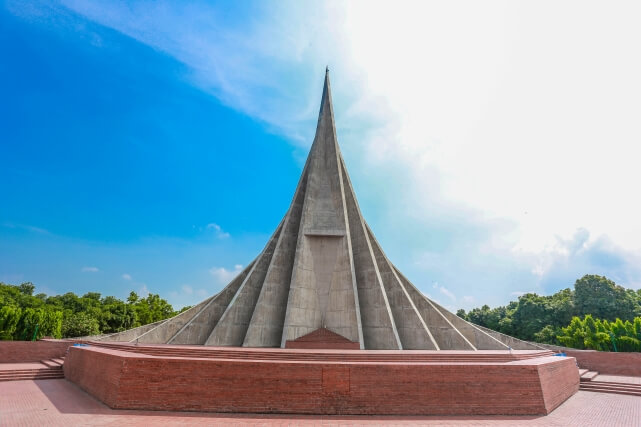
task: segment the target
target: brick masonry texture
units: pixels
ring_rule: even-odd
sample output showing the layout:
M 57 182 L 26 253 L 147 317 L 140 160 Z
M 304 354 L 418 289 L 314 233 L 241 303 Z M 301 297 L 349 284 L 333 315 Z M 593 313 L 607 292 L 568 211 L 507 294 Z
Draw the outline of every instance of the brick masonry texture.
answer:
M 630 376 L 637 376 L 641 377 L 641 353 L 631 353 L 602 352 L 586 350 L 574 350 L 562 349 L 569 356 L 576 358 L 578 365 L 582 368 L 598 372 L 602 374 Z
M 73 345 L 73 341 L 55 340 L 42 340 L 40 341 L 0 341 L 0 363 L 10 363 L 33 362 L 49 359 L 63 357 L 70 346 Z
M 361 345 L 357 342 L 353 342 L 344 337 L 325 328 L 320 328 L 295 340 L 290 340 L 286 341 L 285 348 L 292 349 L 345 349 L 358 350 Z
M 547 416 L 380 416 L 257 414 L 228 414 L 197 412 L 179 412 L 124 410 L 110 409 L 69 381 L 59 380 L 0 382 L 0 423 L 1 427 L 26 426 L 75 426 L 79 425 L 124 426 L 181 426 L 192 425 L 215 426 L 254 426 L 258 427 L 277 426 L 426 426 L 544 426 L 548 427 L 587 426 L 619 427 L 638 426 L 641 418 L 641 397 L 579 391 Z
M 333 415 L 482 415 L 501 414 L 506 415 L 547 414 L 579 390 L 579 377 L 574 358 L 545 357 L 502 363 L 482 363 L 412 362 L 412 355 L 408 353 L 407 362 L 365 361 L 348 362 L 315 360 L 287 360 L 286 354 L 268 359 L 200 359 L 184 357 L 164 357 L 93 347 L 71 347 L 64 365 L 65 377 L 113 408 L 129 409 L 202 411 L 248 413 L 279 413 Z

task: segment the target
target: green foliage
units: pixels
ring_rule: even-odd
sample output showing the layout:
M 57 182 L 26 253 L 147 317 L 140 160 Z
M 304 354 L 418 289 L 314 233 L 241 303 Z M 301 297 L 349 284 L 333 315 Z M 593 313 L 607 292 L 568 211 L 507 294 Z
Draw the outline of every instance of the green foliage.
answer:
M 578 313 L 585 314 L 591 314 L 597 318 L 610 320 L 611 321 L 618 317 L 624 319 L 630 319 L 639 314 L 639 301 L 638 297 L 634 291 L 628 291 L 605 277 L 596 275 L 587 275 L 576 281 L 575 286 L 575 294 L 574 298 Z
M 22 315 L 22 310 L 18 307 L 11 305 L 6 305 L 0 308 L 0 340 L 11 340 L 15 334 L 18 323 Z
M 178 314 L 169 303 L 158 295 L 152 294 L 140 299 L 133 290 L 125 302 L 113 296 L 102 297 L 100 293 L 90 292 L 81 297 L 71 292 L 62 295 L 48 296 L 41 293 L 34 296 L 35 285 L 28 282 L 17 286 L 0 283 L 0 340 L 30 340 L 50 336 L 56 338 L 62 338 L 84 336 L 118 332 L 171 317 Z
M 559 344 L 557 337 L 561 332 L 560 328 L 556 328 L 551 325 L 547 325 L 538 332 L 534 334 L 534 340 L 537 342 L 553 344 Z
M 98 320 L 84 312 L 78 312 L 70 315 L 65 318 L 62 325 L 62 334 L 66 337 L 78 337 L 96 335 L 100 333 L 100 326 Z
M 586 315 L 582 321 L 579 317 L 574 317 L 571 322 L 567 327 L 563 328 L 557 338 L 562 345 L 573 348 L 584 349 L 590 349 L 602 351 L 614 351 L 616 346 L 616 351 L 629 352 L 637 352 L 641 351 L 641 342 L 636 334 L 636 325 L 641 325 L 641 317 L 635 318 L 633 323 L 628 321 L 624 322 L 617 318 L 614 322 L 602 321 L 598 319 L 595 321 L 591 315 Z
M 626 337 L 641 341 L 641 320 L 637 320 L 641 314 L 641 290 L 635 291 L 616 285 L 613 281 L 599 275 L 586 275 L 575 282 L 574 289 L 566 288 L 550 296 L 541 296 L 535 293 L 524 294 L 506 306 L 491 308 L 486 305 L 466 312 L 462 310 L 457 311 L 458 316 L 471 322 L 520 339 L 552 344 L 560 344 L 576 348 L 590 348 L 607 351 L 614 350 L 610 334 L 614 334 L 615 338 Z M 633 348 L 635 342 L 626 339 L 626 348 Z M 586 327 L 581 319 L 588 315 Z
M 641 342 L 639 339 L 627 336 L 621 336 L 617 341 L 617 347 L 618 351 L 625 352 L 641 352 Z

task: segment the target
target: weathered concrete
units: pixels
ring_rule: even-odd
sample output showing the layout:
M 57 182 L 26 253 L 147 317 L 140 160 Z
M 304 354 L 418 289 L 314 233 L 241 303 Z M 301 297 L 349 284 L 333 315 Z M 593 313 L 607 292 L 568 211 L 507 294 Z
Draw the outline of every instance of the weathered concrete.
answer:
M 361 349 L 399 350 L 404 349 L 427 350 L 507 350 L 512 341 L 467 322 L 425 297 L 388 259 L 362 215 L 337 141 L 329 78 L 326 73 L 315 138 L 291 204 L 285 216 L 260 255 L 221 292 L 172 319 L 107 337 L 103 340 L 135 341 L 142 343 L 196 344 L 214 346 L 285 347 L 286 343 L 324 328 L 341 336 L 351 343 L 357 343 Z

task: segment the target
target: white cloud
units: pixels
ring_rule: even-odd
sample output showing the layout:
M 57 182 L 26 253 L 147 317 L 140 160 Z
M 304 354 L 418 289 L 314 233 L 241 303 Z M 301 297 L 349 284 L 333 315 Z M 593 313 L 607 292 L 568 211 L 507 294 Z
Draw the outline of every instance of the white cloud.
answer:
M 453 301 L 456 301 L 456 297 L 451 291 L 446 288 L 442 286 L 440 286 L 439 289 L 440 292 L 449 298 Z
M 242 271 L 242 265 L 238 264 L 235 265 L 233 270 L 228 270 L 223 267 L 214 267 L 209 270 L 210 274 L 215 278 L 218 284 L 223 285 L 227 284 Z
M 217 238 L 221 239 L 225 239 L 230 237 L 230 234 L 224 231 L 218 224 L 214 223 L 208 223 L 206 227 L 207 230 L 213 230 Z
M 139 289 L 138 295 L 139 293 L 140 297 L 147 297 L 150 293 L 150 292 L 146 284 L 142 283 Z
M 132 276 L 126 273 L 123 273 L 121 277 L 125 280 L 129 281 L 132 280 Z
M 475 299 L 473 296 L 465 295 L 467 296 L 463 296 L 463 298 L 462 298 L 464 302 L 469 304 L 474 303 Z
M 188 285 L 182 285 L 181 288 L 183 292 L 184 293 L 188 295 L 192 295 L 194 292 L 192 287 Z
M 640 3 L 623 1 L 604 9 L 600 2 L 582 1 L 531 3 L 509 2 L 335 2 L 319 3 L 279 2 L 254 9 L 254 18 L 235 28 L 228 27 L 215 7 L 172 3 L 123 5 L 69 0 L 64 3 L 80 13 L 170 55 L 192 68 L 194 84 L 236 109 L 254 117 L 301 146 L 311 144 L 323 65 L 330 63 L 339 138 L 364 212 L 380 215 L 374 230 L 381 241 L 408 241 L 396 253 L 420 253 L 413 265 L 429 284 L 435 277 L 447 284 L 451 295 L 471 292 L 482 303 L 491 295 L 507 296 L 519 289 L 533 289 L 541 294 L 568 285 L 587 272 L 607 273 L 629 286 L 641 286 L 641 224 L 641 199 L 634 197 L 641 174 L 637 166 L 641 136 L 637 118 L 641 116 L 641 56 L 629 53 L 641 50 Z M 235 272 L 213 267 L 212 274 L 221 284 L 230 281 Z M 212 222 L 212 231 L 226 234 Z
M 98 272 L 99 270 L 99 268 L 91 266 L 84 266 L 86 267 L 82 267 L 81 271 L 84 272 Z

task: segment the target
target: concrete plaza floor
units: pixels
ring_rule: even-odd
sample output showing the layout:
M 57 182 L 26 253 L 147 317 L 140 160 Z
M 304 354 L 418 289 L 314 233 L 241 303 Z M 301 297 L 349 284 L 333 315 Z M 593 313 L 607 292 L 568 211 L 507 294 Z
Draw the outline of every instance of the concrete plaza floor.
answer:
M 388 425 L 465 425 L 484 426 L 488 425 L 517 426 L 545 425 L 552 426 L 641 426 L 641 397 L 580 391 L 548 416 L 508 416 L 430 417 L 307 416 L 229 414 L 112 410 L 65 379 L 0 382 L 0 426 L 125 425 L 161 425 L 165 426 L 184 425 L 237 425 L 274 426 L 341 425 L 357 426 Z

